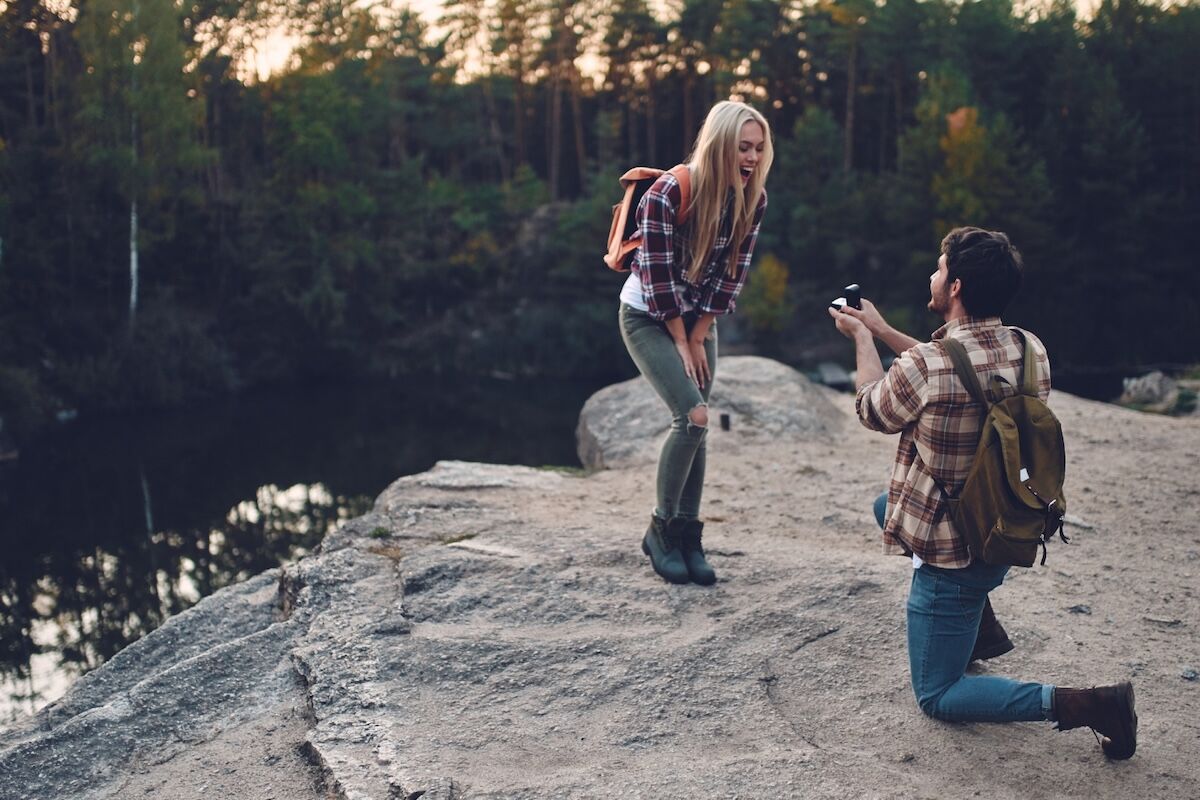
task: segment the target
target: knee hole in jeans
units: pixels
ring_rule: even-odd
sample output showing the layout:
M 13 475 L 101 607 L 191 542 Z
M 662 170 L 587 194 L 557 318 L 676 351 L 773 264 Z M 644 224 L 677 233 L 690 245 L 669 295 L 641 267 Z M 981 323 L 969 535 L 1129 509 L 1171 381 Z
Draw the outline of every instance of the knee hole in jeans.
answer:
M 708 424 L 708 410 L 706 404 L 700 404 L 692 408 L 688 415 L 689 425 L 700 428 L 707 428 Z

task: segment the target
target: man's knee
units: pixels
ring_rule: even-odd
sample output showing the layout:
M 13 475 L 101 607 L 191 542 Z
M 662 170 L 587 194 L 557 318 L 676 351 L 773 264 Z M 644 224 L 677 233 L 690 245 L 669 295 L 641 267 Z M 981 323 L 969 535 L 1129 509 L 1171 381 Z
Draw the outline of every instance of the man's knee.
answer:
M 917 703 L 922 712 L 927 716 L 936 719 L 940 719 L 938 712 L 938 701 L 941 695 L 922 695 L 918 694 L 916 697 Z
M 947 713 L 946 709 L 942 706 L 942 701 L 946 694 L 955 684 L 951 684 L 935 690 L 924 688 L 924 692 L 914 686 L 914 693 L 916 701 L 920 709 L 926 716 L 943 721 L 955 721 L 952 714 Z
M 873 505 L 873 509 L 876 520 L 881 529 L 885 527 L 885 518 L 888 495 L 889 493 L 885 492 L 877 497 Z
M 708 424 L 708 410 L 706 405 L 696 405 L 688 414 L 691 425 L 702 428 L 707 428 Z

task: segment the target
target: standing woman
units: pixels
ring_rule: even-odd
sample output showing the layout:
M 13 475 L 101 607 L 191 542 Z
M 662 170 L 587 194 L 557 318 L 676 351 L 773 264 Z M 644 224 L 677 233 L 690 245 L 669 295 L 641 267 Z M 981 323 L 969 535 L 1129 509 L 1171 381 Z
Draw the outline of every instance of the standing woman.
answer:
M 727 101 L 716 104 L 708 114 L 687 165 L 690 177 L 690 204 L 684 225 L 675 225 L 681 202 L 681 185 L 668 171 L 645 193 L 636 210 L 641 242 L 620 296 L 620 324 L 623 341 L 638 368 L 668 407 L 674 419 L 658 460 L 655 510 L 641 546 L 658 574 L 672 583 L 714 584 L 716 576 L 706 560 L 701 541 L 703 524 L 698 520 L 706 463 L 707 404 L 717 364 L 717 316 L 730 313 L 745 282 L 767 200 L 764 186 L 773 158 L 769 126 L 762 114 L 743 103 Z

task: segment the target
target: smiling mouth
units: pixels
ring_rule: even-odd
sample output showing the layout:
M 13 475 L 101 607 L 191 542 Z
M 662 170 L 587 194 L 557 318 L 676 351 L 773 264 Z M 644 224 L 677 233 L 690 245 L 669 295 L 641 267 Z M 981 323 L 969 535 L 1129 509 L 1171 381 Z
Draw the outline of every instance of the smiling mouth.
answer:
M 743 178 L 748 178 L 752 175 L 753 169 L 745 167 L 741 167 L 740 171 Z

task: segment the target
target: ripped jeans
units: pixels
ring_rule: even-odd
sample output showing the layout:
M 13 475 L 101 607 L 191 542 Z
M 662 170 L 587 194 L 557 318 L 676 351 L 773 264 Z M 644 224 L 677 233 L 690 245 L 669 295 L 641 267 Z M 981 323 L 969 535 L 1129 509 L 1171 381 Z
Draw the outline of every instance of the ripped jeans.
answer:
M 688 416 L 695 407 L 707 405 L 712 383 L 711 378 L 701 390 L 685 373 L 683 364 L 665 324 L 656 321 L 644 312 L 622 303 L 619 314 L 621 335 L 629 353 L 641 373 L 668 407 L 672 415 L 672 424 L 659 456 L 656 489 L 656 514 L 663 519 L 674 517 L 698 518 L 706 464 L 706 427 L 695 425 Z M 717 363 L 717 335 L 715 319 L 703 344 L 710 372 L 715 378 Z M 696 314 L 688 312 L 683 317 L 685 328 L 689 334 L 696 320 Z

